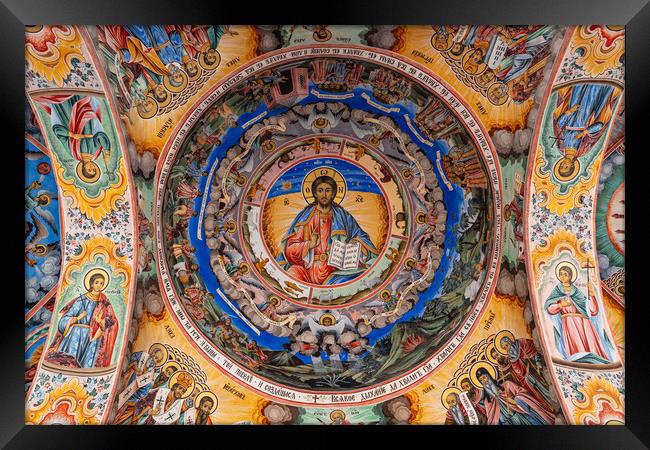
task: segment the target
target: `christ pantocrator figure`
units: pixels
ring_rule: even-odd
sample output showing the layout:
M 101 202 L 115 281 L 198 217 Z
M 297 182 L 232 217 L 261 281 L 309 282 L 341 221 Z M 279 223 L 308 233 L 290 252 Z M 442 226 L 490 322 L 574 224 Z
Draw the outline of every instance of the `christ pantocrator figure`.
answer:
M 316 178 L 311 185 L 314 201 L 301 211 L 292 222 L 282 242 L 282 253 L 280 262 L 290 275 L 300 281 L 321 285 L 329 285 L 341 283 L 355 278 L 374 262 L 379 253 L 367 234 L 352 215 L 334 201 L 337 191 L 337 182 L 331 176 L 325 175 Z M 339 241 L 345 244 L 358 243 L 360 247 L 358 263 L 354 269 L 341 270 L 329 264 L 330 252 L 335 241 Z

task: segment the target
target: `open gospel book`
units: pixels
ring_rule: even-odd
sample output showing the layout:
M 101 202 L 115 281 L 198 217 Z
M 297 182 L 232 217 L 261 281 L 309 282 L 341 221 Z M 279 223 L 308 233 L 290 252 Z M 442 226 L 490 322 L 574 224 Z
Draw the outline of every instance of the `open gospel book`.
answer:
M 358 264 L 361 247 L 360 243 L 357 242 L 346 244 L 340 241 L 333 240 L 328 261 L 328 264 L 339 269 L 345 270 L 358 268 Z

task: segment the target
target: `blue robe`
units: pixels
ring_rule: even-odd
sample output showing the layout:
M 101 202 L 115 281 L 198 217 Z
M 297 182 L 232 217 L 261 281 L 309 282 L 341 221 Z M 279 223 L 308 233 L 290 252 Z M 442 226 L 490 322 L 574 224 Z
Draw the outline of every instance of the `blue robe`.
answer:
M 555 134 L 563 138 L 561 145 L 562 149 L 571 148 L 578 151 L 577 157 L 583 155 L 591 149 L 591 144 L 595 142 L 602 134 L 606 125 L 608 110 L 607 106 L 611 99 L 614 92 L 614 86 L 602 84 L 581 84 L 573 87 L 567 103 L 563 107 L 563 112 L 557 117 L 555 127 Z
M 345 243 L 350 243 L 354 241 L 361 243 L 361 260 L 368 266 L 374 262 L 379 253 L 370 239 L 368 234 L 360 227 L 355 218 L 342 207 L 333 203 L 331 207 L 332 213 L 332 224 L 329 237 L 328 247 L 331 247 L 333 238 Z M 287 239 L 297 232 L 297 228 L 308 222 L 314 212 L 316 205 L 309 205 L 296 216 L 289 227 L 287 233 L 283 239 L 281 245 L 283 252 L 276 260 L 287 271 L 291 265 L 288 261 L 285 255 Z M 329 285 L 342 283 L 353 279 L 366 270 L 365 266 L 356 269 L 340 270 L 334 271 L 325 284 Z
M 58 323 L 58 331 L 62 333 L 63 337 L 58 347 L 58 351 L 74 356 L 81 368 L 91 368 L 95 366 L 99 347 L 101 343 L 101 338 L 90 342 L 90 330 L 89 325 L 95 309 L 98 303 L 90 298 L 85 294 L 81 294 L 74 302 Z M 71 318 L 78 316 L 85 310 L 86 315 L 79 321 L 68 328 L 68 325 Z
M 156 52 L 164 64 L 168 65 L 175 62 L 180 64 L 182 56 L 183 46 L 182 40 L 178 32 L 171 33 L 171 35 L 166 32 L 163 26 L 159 25 L 150 25 L 146 26 L 138 25 L 127 25 L 126 27 L 130 33 L 141 41 L 145 47 L 156 49 Z

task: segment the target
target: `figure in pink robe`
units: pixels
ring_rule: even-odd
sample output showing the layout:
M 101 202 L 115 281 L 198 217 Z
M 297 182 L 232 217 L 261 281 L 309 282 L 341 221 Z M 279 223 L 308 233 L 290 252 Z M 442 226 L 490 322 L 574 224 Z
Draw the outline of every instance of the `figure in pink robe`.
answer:
M 592 319 L 598 314 L 598 305 L 595 298 L 590 291 L 589 299 L 572 284 L 573 273 L 570 267 L 564 266 L 557 271 L 561 283 L 555 287 L 544 304 L 544 308 L 552 318 L 553 322 L 556 345 L 560 353 L 568 360 L 573 362 L 594 363 L 608 363 L 610 359 Z
M 483 399 L 487 416 L 487 423 L 491 425 L 503 424 L 516 425 L 546 425 L 555 423 L 553 414 L 547 407 L 532 396 L 523 388 L 510 381 L 496 382 L 485 368 L 479 368 L 476 374 L 479 380 L 483 385 Z

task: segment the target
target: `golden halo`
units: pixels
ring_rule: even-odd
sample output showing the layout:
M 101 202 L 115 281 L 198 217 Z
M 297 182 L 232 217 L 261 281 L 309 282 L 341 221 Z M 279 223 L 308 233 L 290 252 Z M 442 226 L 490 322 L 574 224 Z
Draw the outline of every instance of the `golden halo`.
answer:
M 437 45 L 439 35 L 440 36 L 445 36 L 438 31 L 432 35 L 430 43 L 432 47 L 437 50 L 441 52 L 446 51 L 450 49 L 452 44 L 452 38 L 451 34 L 447 32 L 447 36 L 444 41 L 444 45 Z
M 249 273 L 250 271 L 250 266 L 246 263 L 241 263 L 239 267 L 239 270 L 241 275 L 245 275 Z
M 178 93 L 184 90 L 188 85 L 188 75 L 182 70 L 177 68 L 175 72 L 171 72 L 175 74 L 180 74 L 181 80 L 176 85 L 171 79 L 171 74 L 163 76 L 163 84 L 167 90 L 173 93 Z
M 414 268 L 415 264 L 415 260 L 412 258 L 407 258 L 404 263 L 405 268 L 411 270 Z
M 101 171 L 99 167 L 96 163 L 92 161 L 88 161 L 87 164 L 95 167 L 95 174 L 91 177 L 84 174 L 82 170 L 83 164 L 82 162 L 79 162 L 76 167 L 76 173 L 79 178 L 83 181 L 87 183 L 95 183 L 99 179 Z
M 46 206 L 50 204 L 50 199 L 49 195 L 45 194 L 42 194 L 37 196 L 37 200 L 40 201 L 43 199 L 44 203 L 39 204 L 42 206 Z
M 325 326 L 332 326 L 336 324 L 337 322 L 336 317 L 329 313 L 324 313 L 326 314 L 322 314 L 319 319 L 319 324 Z M 325 325 L 325 319 L 329 319 L 333 322 L 329 325 Z
M 33 253 L 38 256 L 42 256 L 46 254 L 47 248 L 44 244 L 36 244 L 34 248 Z
M 262 150 L 265 152 L 269 153 L 275 150 L 277 146 L 277 145 L 273 139 L 266 139 L 261 145 Z
M 447 397 L 451 394 L 455 394 L 458 396 L 461 392 L 461 391 L 458 387 L 454 386 L 450 386 L 445 389 L 442 393 L 441 397 L 441 401 L 443 405 L 446 409 L 449 409 L 449 405 L 447 401 Z
M 269 297 L 268 301 L 270 306 L 275 306 L 279 305 L 281 301 L 280 297 L 276 296 L 277 295 L 273 295 Z
M 494 339 L 494 345 L 497 351 L 503 355 L 508 355 L 508 353 L 503 347 L 501 343 L 501 341 L 504 337 L 508 337 L 512 343 L 513 341 L 514 343 L 515 339 L 513 333 L 508 330 L 503 330 L 498 333 L 497 334 Z
M 387 290 L 382 290 L 380 294 L 380 299 L 381 297 L 382 301 L 387 302 L 391 300 L 392 296 L 391 291 Z M 388 295 L 388 299 L 383 298 L 385 297 L 383 296 Z
M 554 166 L 553 171 L 554 175 L 559 181 L 564 182 L 570 181 L 576 177 L 578 173 L 580 168 L 580 162 L 576 159 L 573 160 L 573 166 L 570 174 L 565 176 L 559 173 L 559 169 L 560 163 L 565 159 L 563 158 L 559 159 Z
M 199 59 L 199 63 L 204 69 L 208 70 L 212 70 L 217 68 L 221 61 L 221 55 L 217 50 L 209 48 L 205 51 L 201 53 Z M 208 54 L 213 55 L 215 59 L 213 62 L 208 61 L 207 56 Z
M 320 29 L 313 32 L 313 39 L 318 42 L 325 42 L 331 39 L 332 35 L 331 31 L 325 28 Z M 319 31 L 325 31 L 324 36 L 324 37 L 319 36 Z
M 197 61 L 195 60 L 191 60 L 186 63 L 186 64 L 184 69 L 187 74 L 190 81 L 194 81 L 198 79 L 202 74 L 202 70 Z M 196 66 L 196 73 L 190 76 L 189 65 Z
M 492 70 L 487 70 L 482 73 L 482 74 L 475 76 L 475 80 L 478 85 L 482 87 L 486 87 L 492 83 L 496 78 L 496 76 Z
M 346 418 L 346 415 L 344 411 L 340 410 L 333 410 L 330 414 L 330 419 L 333 421 L 340 418 L 342 420 Z
M 476 374 L 477 370 L 481 368 L 485 368 L 493 379 L 497 379 L 497 374 L 496 369 L 493 365 L 486 361 L 479 361 L 472 365 L 470 369 L 470 379 L 475 386 L 479 387 L 483 387 L 483 385 L 478 379 Z
M 203 391 L 196 396 L 194 406 L 198 409 L 203 398 L 207 397 L 213 400 L 213 404 L 212 408 L 209 413 L 210 414 L 214 413 L 214 412 L 217 408 L 218 404 L 218 400 L 216 396 L 213 392 L 209 391 Z
M 413 178 L 414 174 L 412 169 L 407 167 L 408 168 L 403 168 L 401 171 L 402 176 L 405 180 L 409 180 Z
M 489 86 L 487 92 L 487 96 L 489 101 L 497 106 L 499 106 L 505 103 L 509 97 L 506 90 L 505 95 L 496 96 L 496 92 L 498 91 L 503 94 L 503 89 L 504 83 L 499 82 L 495 82 Z
M 459 42 L 453 42 L 450 48 L 447 52 L 447 56 L 451 59 L 455 61 L 460 61 L 463 56 L 466 50 L 465 45 Z
M 324 129 L 328 127 L 329 125 L 329 121 L 324 117 L 318 117 L 313 121 L 312 125 L 318 129 Z
M 170 378 L 169 383 L 169 388 L 173 387 L 177 383 L 178 383 L 186 387 L 186 391 L 181 398 L 187 398 L 192 394 L 195 383 L 193 376 L 188 372 L 183 370 L 179 370 L 173 374 Z
M 462 390 L 462 382 L 466 380 L 471 384 L 472 384 L 472 382 L 468 374 L 462 374 L 462 375 L 458 377 L 455 383 L 456 386 Z
M 475 72 L 471 72 L 465 68 L 467 61 L 471 56 L 479 51 L 479 49 L 474 49 L 465 53 L 462 58 L 461 63 L 463 69 L 469 74 L 474 75 L 478 75 L 485 71 L 487 65 L 483 61 L 477 64 L 477 68 Z M 486 56 L 484 55 L 483 59 Z
M 169 357 L 167 348 L 162 344 L 158 343 L 154 343 L 149 349 L 148 353 L 151 357 L 154 362 L 154 367 L 159 367 L 166 363 Z M 152 356 L 156 350 L 161 350 L 163 354 L 163 358 L 161 363 L 156 365 L 155 361 Z
M 495 343 L 491 343 L 486 347 L 485 352 L 485 356 L 487 360 L 495 364 L 499 363 L 498 362 L 497 358 L 496 358 L 492 356 L 492 352 L 493 348 L 498 353 L 502 353 L 496 348 Z
M 573 263 L 566 261 L 564 261 L 557 264 L 555 270 L 555 274 L 557 279 L 559 280 L 559 272 L 561 268 L 568 267 L 572 272 L 571 284 L 572 283 L 574 283 L 577 277 L 578 273 L 576 267 Z
M 224 230 L 227 232 L 232 233 L 230 234 L 235 233 L 235 232 L 237 228 L 236 223 L 232 220 L 227 220 L 224 226 Z
M 370 145 L 375 146 L 375 147 L 379 145 L 380 141 L 379 137 L 373 135 L 369 137 L 368 142 Z
M 170 92 L 166 90 L 164 86 L 160 84 L 159 84 L 155 86 L 151 89 L 152 96 L 157 103 L 159 108 L 163 108 L 169 105 L 172 99 L 172 96 Z M 155 95 L 154 91 L 158 89 L 158 90 L 162 89 L 162 91 L 165 95 L 164 99 L 160 99 Z
M 138 113 L 140 117 L 144 119 L 148 119 L 154 117 L 157 113 L 159 108 L 157 102 L 152 96 L 148 95 L 145 99 L 138 103 L 136 107 Z
M 313 204 L 315 201 L 313 194 L 311 191 L 313 181 L 320 176 L 329 176 L 337 183 L 337 190 L 333 202 L 338 205 L 343 201 L 347 191 L 347 185 L 345 180 L 341 174 L 336 170 L 330 167 L 325 166 L 321 166 L 309 172 L 304 178 L 302 182 L 302 193 L 305 200 L 308 204 Z
M 175 361 L 168 361 L 162 365 L 162 369 L 160 369 L 164 372 L 168 367 L 174 367 L 178 370 L 177 371 L 181 370 L 181 367 L 179 363 Z
M 84 287 L 87 291 L 91 291 L 90 280 L 91 277 L 96 274 L 100 274 L 104 276 L 105 283 L 102 291 L 109 285 L 110 281 L 110 277 L 106 269 L 100 268 L 95 268 L 88 271 L 84 277 L 83 282 Z
M 416 215 L 416 221 L 418 224 L 422 224 L 425 223 L 426 219 L 426 215 L 423 211 L 419 211 Z

